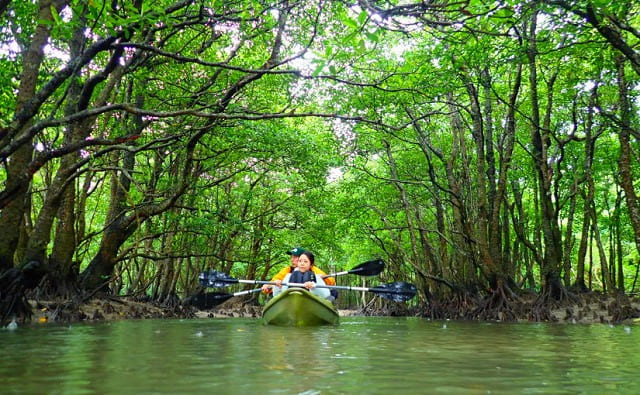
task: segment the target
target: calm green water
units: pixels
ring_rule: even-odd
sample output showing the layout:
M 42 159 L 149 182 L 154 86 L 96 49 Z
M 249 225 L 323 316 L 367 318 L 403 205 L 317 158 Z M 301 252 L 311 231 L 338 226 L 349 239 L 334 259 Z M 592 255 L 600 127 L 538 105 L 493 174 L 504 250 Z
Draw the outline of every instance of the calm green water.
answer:
M 336 327 L 288 328 L 265 326 L 254 319 L 149 320 L 20 328 L 14 331 L 0 330 L 0 393 L 49 394 L 166 394 L 189 393 L 241 394 L 389 394 L 458 393 L 462 394 L 529 393 L 569 394 L 580 393 L 640 393 L 640 327 L 597 325 L 519 324 L 431 321 L 414 318 L 396 318 L 346 317 Z

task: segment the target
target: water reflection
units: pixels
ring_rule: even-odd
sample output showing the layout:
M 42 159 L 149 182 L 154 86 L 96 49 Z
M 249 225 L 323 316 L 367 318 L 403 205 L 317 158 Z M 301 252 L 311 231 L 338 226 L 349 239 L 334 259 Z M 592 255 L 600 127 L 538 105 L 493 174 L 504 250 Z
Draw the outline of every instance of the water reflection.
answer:
M 264 326 L 256 319 L 153 320 L 22 328 L 12 331 L 0 331 L 0 389 L 4 393 L 207 393 L 331 394 L 348 393 L 511 393 L 515 392 L 552 393 L 598 393 L 605 391 L 620 393 L 637 393 L 636 373 L 640 367 L 640 328 L 603 325 L 516 324 L 430 321 L 414 318 L 375 318 L 344 317 L 340 325 L 311 328 L 293 328 Z

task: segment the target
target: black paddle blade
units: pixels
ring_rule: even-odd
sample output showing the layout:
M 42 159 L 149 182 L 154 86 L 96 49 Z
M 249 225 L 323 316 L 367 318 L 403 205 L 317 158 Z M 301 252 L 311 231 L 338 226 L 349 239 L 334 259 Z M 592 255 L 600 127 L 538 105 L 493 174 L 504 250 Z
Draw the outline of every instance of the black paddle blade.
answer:
M 379 259 L 373 260 L 365 262 L 357 266 L 350 270 L 349 269 L 349 274 L 356 274 L 362 276 L 372 276 L 377 275 L 383 271 L 385 264 L 384 260 Z
M 199 276 L 199 281 L 200 285 L 207 287 L 214 288 L 221 288 L 226 287 L 232 284 L 238 283 L 238 280 L 231 277 L 225 273 L 212 270 L 205 272 L 201 272 Z
M 396 302 L 403 302 L 407 301 L 411 299 L 416 295 L 417 291 L 415 285 L 404 282 L 395 282 L 393 283 L 385 284 L 370 288 L 370 291 L 375 293 L 376 295 L 386 299 L 392 300 Z
M 194 295 L 185 300 L 185 304 L 191 305 L 196 307 L 201 310 L 209 309 L 215 307 L 229 299 L 235 295 L 231 294 L 215 292 L 203 292 Z

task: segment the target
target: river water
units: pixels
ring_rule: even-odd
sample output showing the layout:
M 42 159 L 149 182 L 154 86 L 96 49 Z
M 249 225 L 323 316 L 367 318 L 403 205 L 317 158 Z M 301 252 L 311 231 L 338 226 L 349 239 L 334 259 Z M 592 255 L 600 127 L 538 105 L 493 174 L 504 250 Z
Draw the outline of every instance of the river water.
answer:
M 414 318 L 366 317 L 343 317 L 339 326 L 303 328 L 266 327 L 256 319 L 134 320 L 58 326 L 20 327 L 16 330 L 0 329 L 0 394 L 176 394 L 180 393 L 243 394 L 426 394 L 476 394 L 537 393 L 560 394 L 640 393 L 640 326 L 493 323 L 436 321 Z

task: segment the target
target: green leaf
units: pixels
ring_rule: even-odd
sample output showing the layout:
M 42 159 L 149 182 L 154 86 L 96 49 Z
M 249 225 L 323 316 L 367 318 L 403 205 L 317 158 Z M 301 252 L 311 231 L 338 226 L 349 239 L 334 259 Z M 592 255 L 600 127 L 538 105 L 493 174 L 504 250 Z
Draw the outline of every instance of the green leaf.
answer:
M 366 51 L 366 47 L 365 42 L 362 38 L 357 44 L 357 47 L 355 48 L 357 52 L 362 53 Z
M 357 29 L 359 26 L 357 22 L 351 18 L 347 17 L 343 19 L 342 20 L 342 21 L 346 26 L 351 28 L 353 29 Z
M 57 24 L 61 24 L 63 23 L 62 19 L 59 14 L 55 6 L 51 5 L 50 8 L 54 22 Z
M 53 22 L 49 20 L 41 19 L 39 19 L 38 22 L 39 25 L 49 25 L 49 26 L 53 25 Z
M 312 76 L 318 76 L 322 71 L 325 65 L 325 61 L 324 60 L 320 60 L 316 62 L 318 63 L 318 64 L 315 70 L 313 71 Z
M 379 42 L 378 30 L 377 30 L 373 32 L 366 32 L 365 34 L 367 38 L 371 41 L 375 42 Z
M 366 11 L 362 11 L 358 16 L 358 21 L 360 25 L 363 25 L 366 21 L 368 17 L 368 13 Z
M 497 10 L 495 14 L 497 18 L 510 18 L 514 15 L 514 11 L 510 8 L 502 8 L 498 10 Z

